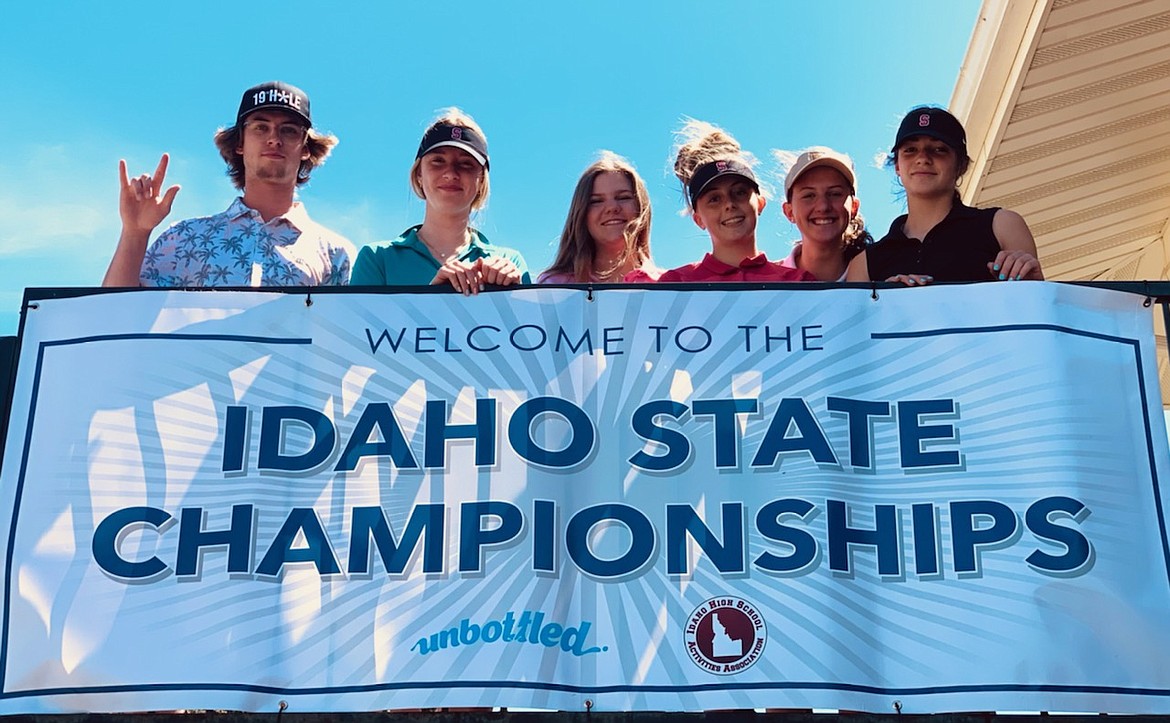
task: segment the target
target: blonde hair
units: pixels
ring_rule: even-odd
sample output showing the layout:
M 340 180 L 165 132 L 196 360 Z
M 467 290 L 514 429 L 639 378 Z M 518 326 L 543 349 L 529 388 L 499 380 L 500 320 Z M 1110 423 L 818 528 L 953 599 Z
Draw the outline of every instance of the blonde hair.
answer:
M 628 160 L 606 149 L 599 154 L 599 158 L 585 169 L 575 187 L 566 221 L 562 231 L 555 260 L 543 274 L 571 273 L 577 282 L 593 281 L 595 269 L 596 243 L 588 229 L 587 215 L 596 178 L 606 172 L 620 173 L 630 181 L 639 207 L 638 215 L 624 229 L 626 244 L 624 252 L 615 264 L 615 268 L 620 268 L 633 258 L 637 269 L 651 262 L 650 246 L 651 206 L 646 185 Z
M 460 108 L 453 106 L 440 110 L 436 118 L 431 122 L 423 134 L 424 138 L 431 130 L 441 125 L 461 126 L 473 129 L 487 142 L 486 135 L 472 117 Z M 479 186 L 471 204 L 472 211 L 479 210 L 485 206 L 490 191 L 489 174 L 488 169 L 484 166 L 479 181 Z M 422 157 L 415 159 L 411 167 L 409 176 L 412 189 L 417 196 L 425 201 L 426 199 L 421 183 L 421 165 Z
M 736 160 L 753 168 L 757 165 L 757 161 L 751 153 L 743 150 L 738 141 L 723 129 L 710 123 L 686 117 L 683 127 L 675 132 L 675 142 L 672 150 L 674 175 L 681 181 L 687 211 L 693 211 L 688 191 L 689 184 L 696 170 L 704 164 L 719 160 Z M 764 185 L 760 184 L 760 194 L 766 196 Z
M 227 173 L 234 186 L 242 190 L 245 185 L 245 171 L 243 157 L 238 151 L 242 146 L 242 123 L 226 128 L 219 128 L 214 137 L 214 142 L 222 158 L 228 166 Z M 296 185 L 304 185 L 309 181 L 312 170 L 322 165 L 340 140 L 334 135 L 319 132 L 312 128 L 307 128 L 304 146 L 310 157 L 302 161 L 298 170 Z

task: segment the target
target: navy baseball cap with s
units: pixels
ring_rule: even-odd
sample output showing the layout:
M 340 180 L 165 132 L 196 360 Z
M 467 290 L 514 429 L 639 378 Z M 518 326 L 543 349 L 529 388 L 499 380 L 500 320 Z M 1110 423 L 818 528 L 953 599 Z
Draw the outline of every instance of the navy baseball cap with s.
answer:
M 962 156 L 967 156 L 966 137 L 965 131 L 957 118 L 944 109 L 933 107 L 923 106 L 911 110 L 904 118 L 899 127 L 894 145 L 890 151 L 894 152 L 906 139 L 916 136 L 928 136 L 944 142 Z

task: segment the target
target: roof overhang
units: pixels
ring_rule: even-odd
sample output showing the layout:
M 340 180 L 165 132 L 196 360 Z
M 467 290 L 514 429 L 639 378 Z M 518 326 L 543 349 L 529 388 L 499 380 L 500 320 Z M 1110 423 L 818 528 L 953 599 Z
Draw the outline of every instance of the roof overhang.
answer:
M 972 164 L 960 190 L 970 205 L 1008 207 L 1022 214 L 1035 235 L 1041 261 L 1048 279 L 1114 281 L 1167 279 L 1170 268 L 1170 78 L 1170 3 L 1165 0 L 984 0 L 949 107 L 965 124 Z M 1160 370 L 1163 390 L 1169 390 L 1165 332 L 1159 322 Z

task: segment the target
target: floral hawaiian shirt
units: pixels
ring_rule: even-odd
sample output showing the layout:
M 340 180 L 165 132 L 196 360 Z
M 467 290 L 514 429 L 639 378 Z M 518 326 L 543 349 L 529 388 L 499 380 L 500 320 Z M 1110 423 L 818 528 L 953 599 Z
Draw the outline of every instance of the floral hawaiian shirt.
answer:
M 302 204 L 298 202 L 285 214 L 265 222 L 257 211 L 245 205 L 238 197 L 226 211 L 212 216 L 189 219 L 177 222 L 161 234 L 147 250 L 140 275 L 141 285 L 158 287 L 291 286 L 343 285 L 348 283 L 356 249 L 350 241 L 310 219 Z

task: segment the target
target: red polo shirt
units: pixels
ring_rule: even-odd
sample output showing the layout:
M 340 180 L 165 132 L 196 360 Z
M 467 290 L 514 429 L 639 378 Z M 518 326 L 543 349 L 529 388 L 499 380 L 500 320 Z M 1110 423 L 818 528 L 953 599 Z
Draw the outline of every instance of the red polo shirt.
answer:
M 744 260 L 737 266 L 727 265 L 708 252 L 701 261 L 667 271 L 659 278 L 659 282 L 786 282 L 817 281 L 816 277 L 804 270 L 785 267 L 781 263 L 769 261 L 764 253 Z

